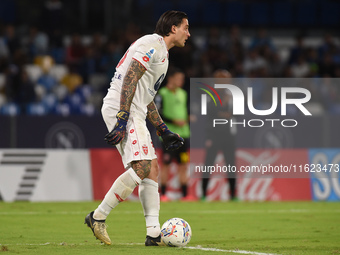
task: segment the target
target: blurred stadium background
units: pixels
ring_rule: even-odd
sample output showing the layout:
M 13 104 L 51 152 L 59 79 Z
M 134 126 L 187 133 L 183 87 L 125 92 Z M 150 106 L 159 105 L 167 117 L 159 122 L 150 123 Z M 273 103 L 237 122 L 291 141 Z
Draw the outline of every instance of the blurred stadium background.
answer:
M 300 128 L 287 131 L 280 129 L 262 130 L 255 134 L 249 130 L 237 133 L 237 151 L 250 153 L 254 159 L 271 148 L 277 149 L 268 153 L 289 153 L 285 156 L 298 158 L 300 164 L 313 162 L 340 163 L 340 88 L 339 84 L 340 72 L 340 2 L 335 0 L 268 1 L 228 0 L 127 0 L 123 1 L 109 0 L 37 0 L 33 1 L 17 0 L 0 0 L 0 199 L 6 201 L 24 200 L 33 201 L 73 201 L 101 199 L 114 179 L 123 171 L 118 152 L 104 144 L 103 137 L 107 131 L 100 114 L 101 101 L 106 92 L 115 67 L 130 44 L 144 34 L 152 33 L 158 17 L 166 10 L 175 9 L 186 12 L 189 16 L 191 37 L 185 48 L 172 49 L 170 53 L 170 64 L 183 70 L 186 75 L 185 89 L 189 90 L 190 77 L 211 77 L 214 71 L 221 68 L 229 70 L 234 77 L 319 78 L 326 82 L 306 85 L 313 95 L 309 106 L 314 116 L 300 121 Z M 239 200 L 340 200 L 339 172 L 334 175 L 311 176 L 307 179 L 240 181 L 238 191 Z M 229 200 L 228 187 L 223 179 L 215 179 L 210 183 L 209 200 Z M 170 195 L 175 199 L 180 193 L 173 165 Z M 190 182 L 192 195 L 200 197 L 200 178 L 192 178 Z M 261 103 L 267 102 L 266 90 L 256 100 Z M 293 112 L 295 120 L 300 117 Z M 244 164 L 253 164 L 237 159 Z M 131 199 L 137 199 L 135 192 Z M 154 137 L 157 146 L 158 139 Z

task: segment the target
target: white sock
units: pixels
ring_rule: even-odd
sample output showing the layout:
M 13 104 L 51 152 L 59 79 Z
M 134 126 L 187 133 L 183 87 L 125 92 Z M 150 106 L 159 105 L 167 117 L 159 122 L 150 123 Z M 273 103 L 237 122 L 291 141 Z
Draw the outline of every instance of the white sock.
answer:
M 133 191 L 135 187 L 139 185 L 142 181 L 131 167 L 129 169 L 119 176 L 115 181 L 110 189 L 105 196 L 102 202 L 94 212 L 93 217 L 98 220 L 105 220 L 112 209 L 117 206 L 120 202 L 124 201 Z
M 147 235 L 154 237 L 158 237 L 160 233 L 159 213 L 160 207 L 160 201 L 158 189 L 158 183 L 148 178 L 144 178 L 139 187 L 139 196 L 144 212 L 145 219 L 146 223 Z

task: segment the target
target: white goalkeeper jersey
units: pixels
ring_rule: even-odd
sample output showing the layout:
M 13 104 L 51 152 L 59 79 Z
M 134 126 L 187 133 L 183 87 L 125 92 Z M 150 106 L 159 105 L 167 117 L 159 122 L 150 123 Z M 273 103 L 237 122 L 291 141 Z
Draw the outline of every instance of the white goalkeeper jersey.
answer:
M 107 94 L 104 99 L 104 102 L 112 105 L 120 109 L 120 99 L 122 84 L 128 68 L 133 59 L 141 63 L 145 67 L 146 71 L 138 82 L 135 94 L 130 109 L 131 114 L 133 114 L 145 119 L 147 111 L 147 105 L 152 102 L 166 74 L 168 67 L 168 52 L 166 44 L 164 41 L 163 37 L 157 34 L 149 34 L 151 35 L 146 35 L 140 38 L 133 43 L 126 52 L 116 67 L 116 71 L 111 81 Z

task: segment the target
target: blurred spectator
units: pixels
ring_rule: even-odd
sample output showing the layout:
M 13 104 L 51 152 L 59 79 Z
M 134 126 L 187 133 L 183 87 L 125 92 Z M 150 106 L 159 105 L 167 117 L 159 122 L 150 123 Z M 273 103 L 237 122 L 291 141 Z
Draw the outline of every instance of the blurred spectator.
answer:
M 16 28 L 14 25 L 10 24 L 5 27 L 5 33 L 3 38 L 5 43 L 6 44 L 10 54 L 10 56 L 12 56 L 14 55 L 16 50 L 20 49 L 21 45 L 20 46 L 20 42 L 16 34 Z
M 89 82 L 89 78 L 91 75 L 96 73 L 99 69 L 99 65 L 100 59 L 98 55 L 97 56 L 95 50 L 93 47 L 89 46 L 85 48 L 85 56 L 80 60 L 79 67 L 79 74 L 82 76 L 84 83 L 88 83 Z
M 180 69 L 184 71 L 185 75 L 187 75 L 189 68 L 194 65 L 193 64 L 194 60 L 193 59 L 194 57 L 195 47 L 192 40 L 189 38 L 186 43 L 186 46 L 181 48 L 179 47 L 173 48 L 171 51 L 171 56 L 169 59 L 169 64 L 175 66 Z M 188 57 L 188 56 L 192 56 L 193 57 Z
M 275 47 L 273 43 L 271 38 L 269 37 L 266 29 L 265 28 L 261 28 L 257 30 L 256 34 L 253 38 L 249 46 L 249 49 L 253 49 L 257 48 L 258 49 L 260 54 L 262 54 L 265 48 L 268 47 L 270 51 L 275 52 Z
M 166 86 L 160 89 L 155 99 L 160 115 L 169 128 L 179 135 L 184 139 L 184 145 L 179 149 L 175 151 L 168 151 L 163 147 L 162 163 L 163 162 L 160 175 L 161 181 L 161 196 L 160 198 L 162 202 L 170 201 L 166 194 L 170 169 L 170 165 L 174 159 L 176 160 L 179 180 L 181 187 L 183 201 L 189 201 L 196 200 L 196 198 L 188 194 L 188 167 L 189 157 L 188 153 L 190 130 L 188 120 L 188 112 L 187 103 L 188 105 L 187 93 L 182 89 L 185 79 L 184 73 L 178 69 L 170 68 L 168 73 Z
M 49 44 L 50 53 L 53 58 L 57 64 L 64 64 L 66 61 L 66 50 L 63 44 L 63 35 L 61 31 L 62 30 L 56 29 L 50 33 L 49 36 L 50 46 Z
M 219 29 L 219 28 L 214 26 L 208 29 L 208 33 L 206 37 L 205 37 L 206 39 L 204 47 L 205 49 L 209 49 L 213 48 L 220 51 L 225 43 L 225 39 L 224 41 L 223 38 Z
M 282 75 L 284 71 L 285 66 L 285 62 L 281 59 L 278 53 L 274 53 L 272 54 L 271 54 L 267 60 L 268 60 L 268 76 L 271 77 L 282 77 Z
M 19 93 L 18 102 L 21 108 L 21 111 L 25 113 L 29 104 L 32 103 L 36 102 L 37 98 L 35 87 L 34 83 L 29 79 L 27 72 L 23 69 L 21 69 L 18 75 L 18 83 Z
M 198 65 L 197 64 L 198 77 L 210 77 L 213 71 L 213 66 L 211 62 L 210 61 L 208 52 L 203 52 L 200 57 Z
M 20 91 L 19 85 L 18 87 L 19 82 L 16 81 L 18 81 L 19 73 L 19 69 L 17 66 L 8 64 L 4 69 L 5 81 L 4 89 L 3 90 L 6 97 L 6 101 L 9 102 L 15 102 L 18 100 L 18 96 Z
M 29 37 L 27 45 L 28 50 L 30 58 L 32 62 L 36 56 L 40 55 L 44 55 L 48 53 L 49 45 L 49 40 L 47 35 L 41 31 L 35 26 L 31 26 L 29 30 Z
M 295 39 L 295 45 L 290 51 L 290 53 L 288 63 L 290 65 L 294 64 L 298 61 L 298 57 L 305 54 L 306 52 L 306 48 L 304 45 L 304 37 L 301 35 L 297 35 Z
M 323 105 L 326 109 L 327 110 L 331 111 L 333 107 L 337 104 L 339 104 L 339 95 L 340 91 L 339 84 L 334 79 L 330 79 L 330 77 L 325 75 L 322 79 L 322 83 L 320 87 L 320 91 Z
M 340 65 L 338 65 L 335 67 L 334 74 L 335 79 L 336 78 L 340 78 Z M 340 101 L 339 102 L 340 104 Z
M 235 167 L 235 155 L 236 151 L 235 134 L 236 130 L 227 125 L 213 128 L 209 125 L 207 125 L 205 147 L 206 152 L 204 166 L 214 166 L 216 158 L 219 152 L 223 153 L 225 164 L 225 166 Z M 225 119 L 230 120 L 233 118 L 232 111 L 232 98 L 231 94 L 227 93 L 225 89 L 218 89 L 222 102 L 222 106 L 217 108 L 208 107 L 209 111 L 207 115 L 211 119 Z M 237 200 L 236 193 L 236 172 L 228 172 L 226 177 L 229 184 L 230 200 Z M 206 200 L 208 193 L 208 186 L 211 175 L 208 171 L 202 174 L 202 200 Z M 231 74 L 226 70 L 216 70 L 212 76 L 217 79 L 222 78 L 231 82 Z M 222 135 L 215 135 L 217 134 L 224 134 Z
M 5 59 L 9 57 L 10 53 L 8 46 L 6 42 L 6 38 L 5 37 L 2 30 L 2 28 L 0 25 L 0 59 Z M 1 68 L 0 70 L 1 72 Z
M 11 102 L 17 102 L 19 101 L 20 93 L 20 87 L 21 71 L 23 67 L 26 62 L 26 56 L 23 51 L 19 48 L 18 47 L 12 57 L 12 61 L 5 64 L 4 67 L 5 83 L 4 88 L 6 97 L 6 101 Z
M 115 68 L 119 62 L 121 58 L 122 54 L 122 50 L 121 45 L 113 41 L 109 41 L 106 45 L 105 50 L 100 62 L 100 70 L 107 75 L 108 79 L 111 79 L 115 71 Z
M 230 60 L 234 64 L 239 61 L 243 61 L 245 52 L 244 51 L 244 47 L 242 41 L 241 32 L 239 26 L 235 25 L 233 25 L 230 29 L 224 48 L 226 51 Z
M 83 57 L 85 56 L 86 50 L 81 38 L 80 34 L 76 33 L 73 33 L 71 37 L 71 41 L 70 45 L 66 47 L 66 60 L 67 64 L 71 64 L 78 67 Z
M 244 71 L 247 76 L 251 74 L 256 76 L 256 72 L 260 73 L 262 70 L 267 68 L 267 61 L 262 57 L 261 57 L 257 48 L 253 48 L 249 50 L 248 55 L 244 61 L 243 65 Z
M 245 76 L 244 74 L 243 65 L 242 61 L 236 61 L 233 68 L 232 68 L 231 72 L 233 77 L 237 78 L 241 78 Z
M 330 33 L 326 33 L 324 36 L 324 39 L 322 45 L 318 48 L 319 52 L 320 58 L 324 58 L 326 54 L 333 52 L 335 51 L 333 50 L 337 48 L 337 46 L 334 40 L 334 39 Z
M 310 73 L 310 67 L 305 58 L 303 55 L 299 55 L 297 59 L 296 63 L 292 64 L 291 69 L 292 76 L 297 78 L 308 77 Z
M 105 49 L 105 41 L 103 35 L 101 33 L 97 32 L 92 35 L 91 42 L 90 46 L 94 51 L 96 58 L 100 58 L 102 55 Z
M 320 63 L 320 68 L 319 73 L 321 77 L 333 77 L 334 75 L 335 68 L 335 64 L 333 63 L 332 56 L 331 54 L 327 52 L 327 53 L 324 54 L 321 62 Z
M 307 49 L 306 54 L 306 59 L 309 65 L 310 72 L 309 76 L 312 77 L 318 77 L 319 75 L 319 60 L 318 51 L 314 48 L 311 47 Z

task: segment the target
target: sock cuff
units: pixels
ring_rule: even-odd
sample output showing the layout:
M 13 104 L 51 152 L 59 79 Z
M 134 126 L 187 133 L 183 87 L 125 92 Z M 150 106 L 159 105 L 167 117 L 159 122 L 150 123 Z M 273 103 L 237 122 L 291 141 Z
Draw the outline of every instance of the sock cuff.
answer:
M 144 178 L 142 181 L 143 184 L 148 184 L 153 186 L 157 188 L 158 188 L 158 183 L 153 180 L 148 178 Z
M 142 180 L 140 178 L 133 169 L 133 168 L 130 167 L 127 171 L 133 180 L 139 184 L 137 185 L 141 184 Z

